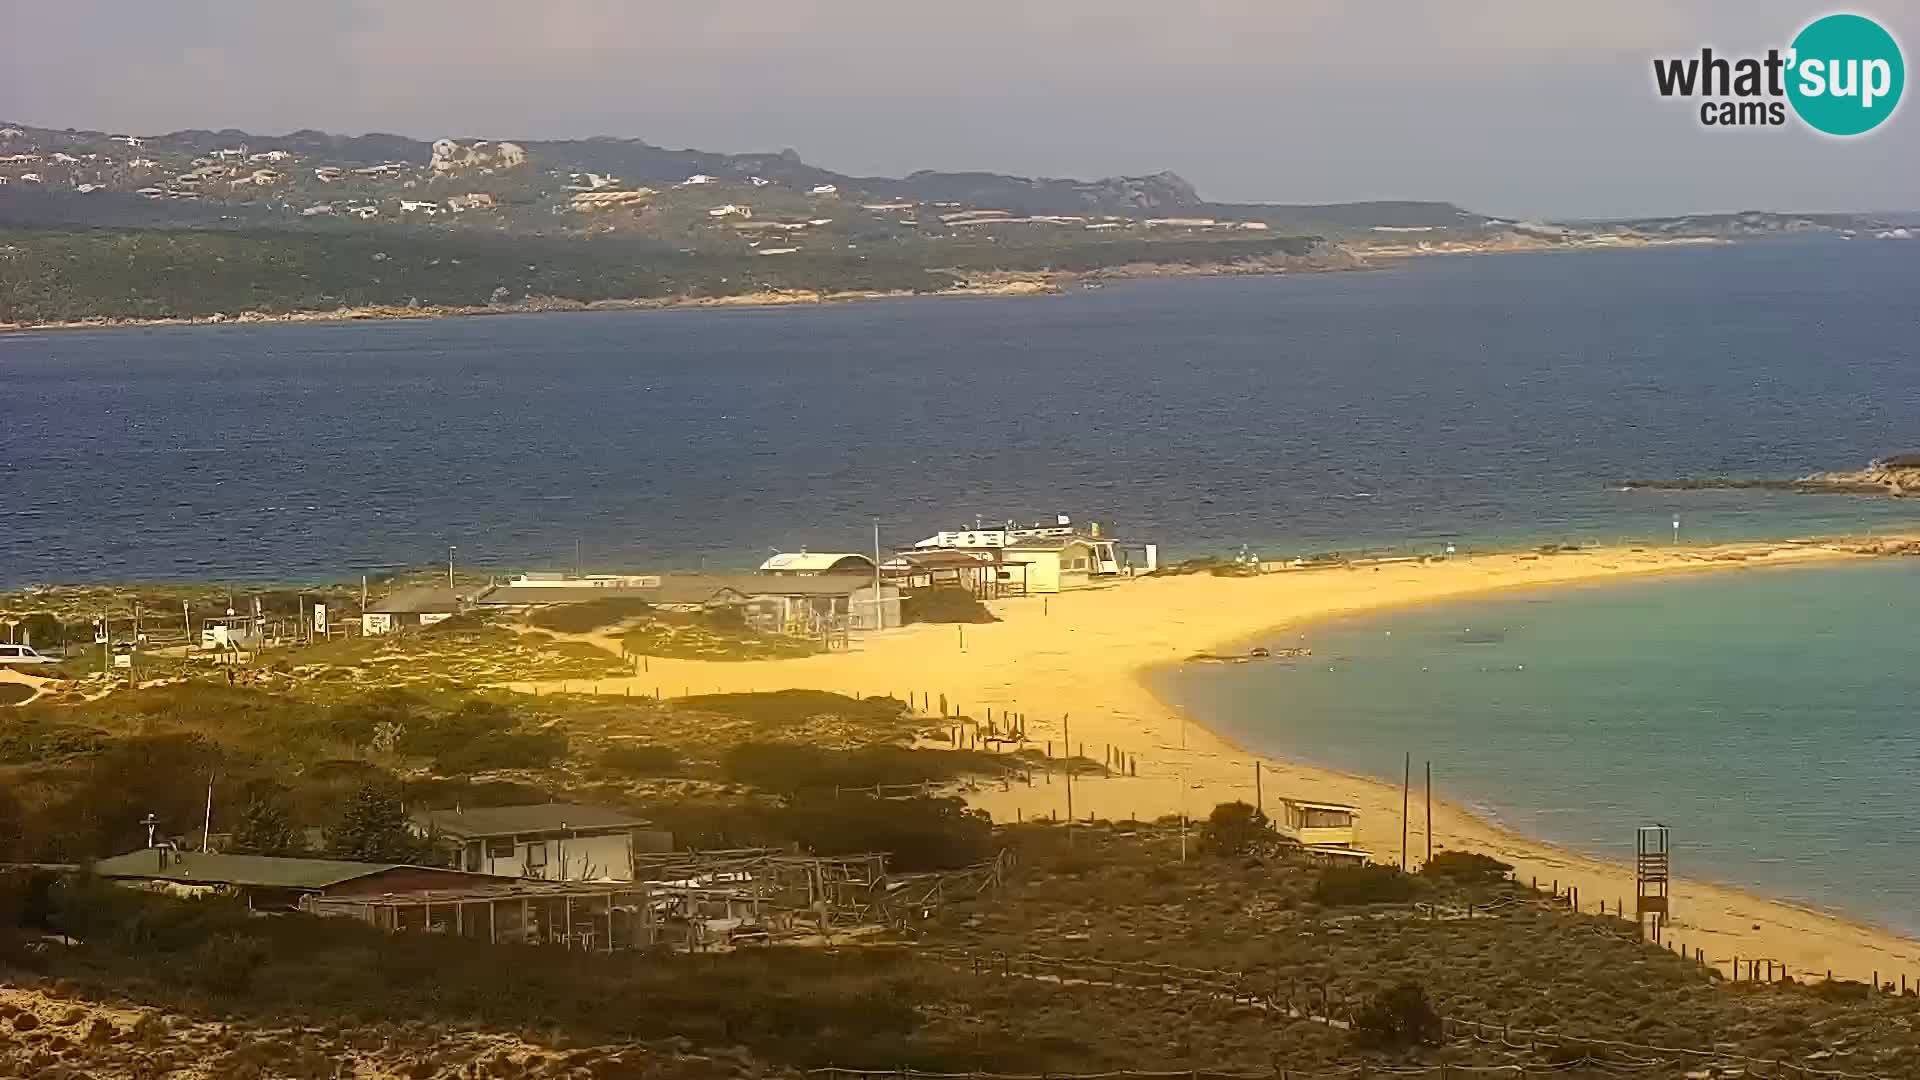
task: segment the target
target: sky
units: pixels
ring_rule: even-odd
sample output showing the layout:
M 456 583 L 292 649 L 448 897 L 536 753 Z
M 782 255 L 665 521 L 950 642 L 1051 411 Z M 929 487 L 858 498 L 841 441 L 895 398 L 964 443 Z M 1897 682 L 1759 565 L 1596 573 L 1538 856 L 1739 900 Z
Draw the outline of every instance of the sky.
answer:
M 1841 141 L 1800 128 L 1705 129 L 1693 104 L 1657 98 L 1651 58 L 1784 48 L 1801 25 L 1835 8 L 1776 0 L 1610 1 L 1605 3 L 1469 0 L 1418 4 L 1385 0 L 973 0 L 965 5 L 908 0 L 537 0 L 165 0 L 0 0 L 0 120 L 141 134 L 180 129 L 387 131 L 419 137 L 564 138 L 604 134 L 717 151 L 797 150 L 812 164 L 863 176 L 958 168 L 1074 178 L 1178 171 L 1211 200 L 1297 203 L 1399 198 L 1449 200 L 1494 215 L 1571 218 L 1748 209 L 1861 211 L 1920 208 L 1920 105 L 1909 99 L 1873 134 Z M 1910 67 L 1920 49 L 1920 0 L 1880 0 L 1851 10 L 1877 19 L 1901 41 Z

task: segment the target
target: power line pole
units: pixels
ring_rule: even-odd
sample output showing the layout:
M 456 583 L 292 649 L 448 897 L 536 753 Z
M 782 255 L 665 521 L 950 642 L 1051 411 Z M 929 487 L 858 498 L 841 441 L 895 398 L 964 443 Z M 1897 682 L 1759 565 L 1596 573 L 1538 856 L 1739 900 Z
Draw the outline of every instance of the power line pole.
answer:
M 1403 873 L 1407 870 L 1408 823 L 1410 803 L 1410 751 L 1406 752 L 1403 779 L 1403 832 L 1400 859 L 1400 868 Z
M 1431 761 L 1427 760 L 1426 765 L 1426 862 L 1430 863 L 1433 857 L 1432 848 L 1433 844 L 1432 821 L 1432 778 Z

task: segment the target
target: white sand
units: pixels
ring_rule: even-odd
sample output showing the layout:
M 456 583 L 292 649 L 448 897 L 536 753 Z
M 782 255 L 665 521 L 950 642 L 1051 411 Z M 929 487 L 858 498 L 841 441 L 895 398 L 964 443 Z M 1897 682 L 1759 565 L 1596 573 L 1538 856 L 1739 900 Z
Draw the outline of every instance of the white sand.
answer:
M 1138 679 L 1142 670 L 1262 634 L 1275 646 L 1299 637 L 1299 625 L 1317 618 L 1491 591 L 1675 572 L 1737 569 L 1864 557 L 1816 544 L 1741 544 L 1710 548 L 1606 548 L 1551 555 L 1501 554 L 1434 562 L 1287 572 L 1254 578 L 1156 577 L 1043 598 L 1020 598 L 993 605 L 1004 622 L 963 629 L 952 626 L 914 626 L 857 644 L 852 651 L 793 660 L 744 663 L 650 660 L 648 674 L 597 684 L 601 693 L 752 691 L 803 687 L 866 695 L 931 693 L 978 720 L 1010 708 L 1027 714 L 1030 739 L 1059 741 L 1066 716 L 1074 743 L 1099 762 L 1109 743 L 1137 756 L 1139 777 L 1078 781 L 1074 793 L 1075 814 L 1119 819 L 1185 812 L 1199 819 L 1219 802 L 1254 799 L 1254 757 L 1157 700 Z M 1920 978 L 1920 943 L 1844 919 L 1703 882 L 1677 881 L 1669 939 L 1700 949 L 1725 972 L 1733 960 L 1770 959 L 1795 973 L 1897 981 L 1901 972 Z M 1519 876 L 1576 888 L 1587 911 L 1633 898 L 1632 869 L 1579 856 L 1499 829 L 1448 803 L 1434 803 L 1434 847 L 1483 851 L 1515 865 Z M 1360 842 L 1382 861 L 1397 861 L 1401 842 L 1401 790 L 1396 785 L 1264 757 L 1266 810 L 1274 815 L 1280 795 L 1351 803 L 1362 807 Z M 969 799 L 999 820 L 1065 815 L 1066 784 L 981 790 Z M 1417 859 L 1427 846 L 1417 786 L 1408 848 Z

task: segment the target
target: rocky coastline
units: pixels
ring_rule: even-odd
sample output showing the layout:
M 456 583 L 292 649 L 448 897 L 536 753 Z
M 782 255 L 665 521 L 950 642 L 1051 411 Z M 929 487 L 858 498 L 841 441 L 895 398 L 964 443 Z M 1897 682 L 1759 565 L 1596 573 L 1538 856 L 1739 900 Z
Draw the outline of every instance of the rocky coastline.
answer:
M 1621 485 L 1623 490 L 1766 490 L 1814 494 L 1847 494 L 1895 497 L 1920 497 L 1920 453 L 1906 453 L 1878 459 L 1862 469 L 1820 472 L 1793 479 L 1739 478 L 1690 478 L 1659 480 L 1628 480 Z

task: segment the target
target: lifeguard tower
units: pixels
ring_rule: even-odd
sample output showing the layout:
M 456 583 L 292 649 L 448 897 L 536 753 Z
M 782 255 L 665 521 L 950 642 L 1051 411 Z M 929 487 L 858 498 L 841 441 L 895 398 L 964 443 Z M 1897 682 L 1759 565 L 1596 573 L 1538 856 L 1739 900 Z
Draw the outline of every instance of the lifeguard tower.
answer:
M 1636 838 L 1636 914 L 1643 931 L 1656 943 L 1660 942 L 1663 929 L 1670 916 L 1670 830 L 1663 824 L 1638 827 Z

